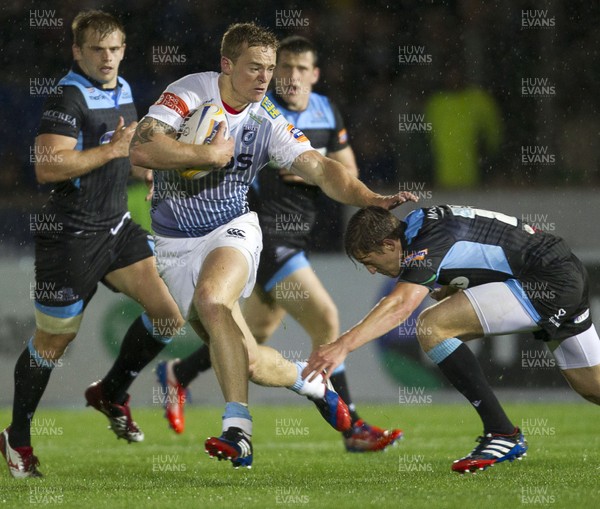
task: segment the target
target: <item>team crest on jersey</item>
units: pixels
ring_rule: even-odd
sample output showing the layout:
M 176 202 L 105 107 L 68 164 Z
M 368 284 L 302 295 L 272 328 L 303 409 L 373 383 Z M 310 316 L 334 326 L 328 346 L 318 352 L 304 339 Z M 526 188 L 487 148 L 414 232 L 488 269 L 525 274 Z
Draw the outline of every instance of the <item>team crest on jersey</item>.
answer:
M 261 107 L 266 110 L 270 117 L 274 119 L 278 117 L 281 113 L 280 112 L 275 106 L 269 98 L 265 96 L 262 102 L 261 103 Z
M 241 138 L 243 144 L 248 145 L 252 144 L 255 141 L 258 129 L 258 125 L 243 125 L 243 132 Z
M 294 138 L 296 141 L 301 142 L 306 142 L 309 140 L 308 139 L 300 129 L 293 126 L 292 124 L 288 124 L 286 128 Z

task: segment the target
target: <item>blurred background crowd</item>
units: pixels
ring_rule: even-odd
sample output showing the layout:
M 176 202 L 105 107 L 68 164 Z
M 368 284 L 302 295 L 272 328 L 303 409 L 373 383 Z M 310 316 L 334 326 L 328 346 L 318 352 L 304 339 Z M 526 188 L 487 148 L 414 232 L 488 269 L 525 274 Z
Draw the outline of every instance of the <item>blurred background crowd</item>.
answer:
M 140 118 L 170 82 L 188 73 L 219 69 L 220 38 L 230 23 L 253 20 L 274 30 L 281 37 L 298 33 L 317 42 L 321 79 L 315 90 L 332 97 L 341 109 L 361 171 L 361 178 L 377 191 L 452 189 L 477 189 L 535 187 L 594 186 L 600 184 L 600 128 L 598 84 L 600 80 L 600 5 L 596 2 L 569 0 L 420 1 L 416 0 L 376 1 L 343 0 L 319 2 L 270 1 L 244 2 L 218 0 L 162 1 L 138 0 L 134 2 L 85 0 L 53 2 L 15 0 L 0 7 L 1 45 L 0 107 L 3 121 L 0 125 L 0 231 L 2 246 L 30 246 L 29 217 L 45 200 L 49 189 L 36 184 L 31 161 L 36 128 L 48 91 L 71 67 L 71 22 L 76 13 L 85 8 L 100 8 L 116 14 L 126 24 L 127 52 L 120 72 L 132 85 Z

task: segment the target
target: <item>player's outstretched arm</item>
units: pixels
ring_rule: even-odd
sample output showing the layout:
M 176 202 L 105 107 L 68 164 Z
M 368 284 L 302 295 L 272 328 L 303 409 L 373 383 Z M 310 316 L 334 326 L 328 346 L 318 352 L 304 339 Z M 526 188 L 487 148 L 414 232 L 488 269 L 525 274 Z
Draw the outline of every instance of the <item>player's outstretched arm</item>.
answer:
M 378 206 L 389 210 L 398 206 L 407 201 L 419 201 L 414 194 L 407 192 L 401 192 L 394 195 L 385 196 L 375 193 L 347 171 L 342 164 L 332 159 L 322 156 L 318 151 L 310 150 L 299 155 L 294 161 L 291 168 L 293 172 L 297 174 L 310 183 L 317 185 L 331 198 L 342 203 L 359 207 Z
M 35 142 L 35 171 L 37 180 L 41 184 L 59 182 L 84 175 L 116 158 L 127 157 L 129 153 L 129 144 L 138 122 L 132 122 L 129 126 L 125 126 L 123 117 L 120 117 L 110 142 L 102 145 L 84 150 L 76 150 L 77 139 L 69 136 L 47 133 L 37 136 Z
M 138 125 L 131 141 L 130 152 L 130 158 L 133 165 L 141 166 L 158 170 L 176 170 L 198 166 L 210 166 L 216 168 L 220 168 L 228 164 L 233 155 L 234 139 L 224 140 L 226 125 L 220 125 L 217 134 L 210 144 L 198 145 L 182 143 L 176 140 L 177 132 L 173 127 L 159 120 L 146 116 Z
M 374 307 L 363 319 L 332 343 L 322 346 L 311 354 L 307 365 L 302 374 L 304 378 L 312 374 L 309 380 L 313 379 L 317 374 L 325 372 L 325 378 L 328 378 L 335 368 L 341 364 L 349 353 L 388 332 L 392 329 L 402 324 L 418 307 L 429 292 L 427 287 L 415 284 L 402 282 L 397 284 L 391 293 L 379 301 Z

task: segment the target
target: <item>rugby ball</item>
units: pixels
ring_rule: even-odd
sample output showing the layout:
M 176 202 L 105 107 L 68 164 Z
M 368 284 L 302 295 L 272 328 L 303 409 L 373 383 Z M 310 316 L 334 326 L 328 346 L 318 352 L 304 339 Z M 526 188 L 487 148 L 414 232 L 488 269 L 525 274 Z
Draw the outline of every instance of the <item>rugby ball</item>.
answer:
M 207 103 L 202 105 L 197 109 L 188 114 L 182 123 L 178 135 L 177 140 L 184 143 L 193 144 L 209 144 L 216 134 L 220 123 L 225 122 L 227 126 L 225 138 L 229 138 L 229 130 L 225 113 L 221 107 L 212 103 Z M 181 176 L 187 179 L 194 180 L 203 178 L 214 169 L 210 167 L 195 167 L 185 169 L 180 171 Z

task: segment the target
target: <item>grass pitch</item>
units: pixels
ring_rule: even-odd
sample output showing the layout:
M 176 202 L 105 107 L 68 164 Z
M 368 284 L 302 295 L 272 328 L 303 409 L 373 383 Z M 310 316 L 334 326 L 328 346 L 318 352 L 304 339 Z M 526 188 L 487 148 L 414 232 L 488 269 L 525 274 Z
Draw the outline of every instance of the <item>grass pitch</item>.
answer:
M 506 404 L 510 417 L 528 433 L 529 453 L 523 461 L 501 464 L 476 475 L 461 476 L 450 471 L 451 461 L 467 454 L 475 444 L 474 439 L 481 432 L 478 418 L 468 404 L 360 407 L 362 416 L 376 425 L 402 427 L 406 438 L 385 453 L 346 454 L 338 434 L 326 425 L 312 406 L 302 401 L 297 407 L 253 407 L 255 456 L 253 468 L 234 470 L 229 462 L 210 460 L 203 450 L 203 439 L 219 432 L 221 408 L 189 407 L 186 432 L 178 436 L 169 430 L 159 410 L 133 408 L 134 417 L 146 435 L 145 442 L 128 445 L 106 429 L 107 419 L 94 410 L 39 410 L 33 423 L 34 445 L 44 479 L 15 480 L 10 477 L 4 464 L 0 470 L 0 507 L 52 506 L 82 508 L 233 508 L 237 509 L 298 507 L 313 508 L 485 508 L 543 507 L 564 508 L 596 507 L 600 496 L 600 460 L 599 409 L 591 404 Z M 0 410 L 0 423 L 8 423 L 10 413 L 7 408 Z

